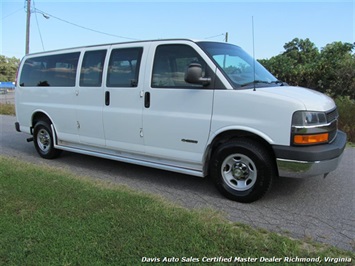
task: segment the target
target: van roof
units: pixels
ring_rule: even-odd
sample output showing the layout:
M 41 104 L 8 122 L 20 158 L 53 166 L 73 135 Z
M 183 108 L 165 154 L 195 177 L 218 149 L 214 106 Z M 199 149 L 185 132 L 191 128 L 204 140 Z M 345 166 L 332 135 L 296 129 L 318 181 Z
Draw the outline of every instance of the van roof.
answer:
M 196 43 L 197 42 L 217 42 L 219 41 L 201 40 L 197 40 L 185 38 L 174 38 L 170 39 L 162 39 L 142 40 L 132 41 L 122 42 L 118 42 L 99 44 L 87 45 L 74 47 L 70 47 L 57 49 L 40 52 L 31 53 L 24 56 L 25 57 L 27 56 L 38 55 L 55 52 L 70 50 L 81 49 L 85 48 L 98 47 L 111 45 L 124 44 L 144 43 L 153 42 L 162 42 L 181 41 L 188 41 Z

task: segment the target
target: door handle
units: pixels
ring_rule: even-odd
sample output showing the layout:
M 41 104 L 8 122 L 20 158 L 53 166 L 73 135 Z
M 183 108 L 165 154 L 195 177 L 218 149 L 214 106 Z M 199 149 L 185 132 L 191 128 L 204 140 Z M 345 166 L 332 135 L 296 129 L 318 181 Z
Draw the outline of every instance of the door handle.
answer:
M 108 106 L 110 105 L 110 93 L 111 92 L 107 91 L 105 93 L 105 105 Z
M 145 108 L 149 108 L 150 106 L 150 93 L 149 92 L 145 92 L 145 96 L 144 103 Z

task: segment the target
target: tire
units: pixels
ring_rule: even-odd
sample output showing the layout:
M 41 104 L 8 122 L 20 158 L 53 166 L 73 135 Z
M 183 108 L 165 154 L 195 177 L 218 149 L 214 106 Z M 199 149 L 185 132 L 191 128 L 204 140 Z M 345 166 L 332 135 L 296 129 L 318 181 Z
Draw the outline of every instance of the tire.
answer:
M 43 121 L 38 121 L 40 122 L 37 122 L 34 128 L 34 145 L 38 153 L 42 158 L 49 159 L 53 159 L 57 157 L 61 154 L 62 151 L 54 148 L 53 138 L 53 134 L 50 126 L 47 122 Z
M 250 203 L 255 201 L 264 196 L 266 192 L 270 189 L 275 172 L 275 167 L 271 156 L 262 145 L 254 141 L 247 139 L 240 139 L 225 143 L 218 147 L 213 156 L 211 162 L 210 174 L 217 188 L 223 195 L 232 200 L 244 203 Z

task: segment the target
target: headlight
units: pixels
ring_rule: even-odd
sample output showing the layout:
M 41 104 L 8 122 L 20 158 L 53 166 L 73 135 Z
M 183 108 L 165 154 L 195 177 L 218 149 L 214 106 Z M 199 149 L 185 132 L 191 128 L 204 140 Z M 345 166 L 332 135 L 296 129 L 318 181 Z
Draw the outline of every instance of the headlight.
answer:
M 291 142 L 295 145 L 311 145 L 325 143 L 329 143 L 329 132 L 326 113 L 322 112 L 306 111 L 298 111 L 293 114 L 292 121 L 292 138 Z
M 323 125 L 327 123 L 326 113 L 322 112 L 299 111 L 298 111 L 293 114 L 292 122 L 292 126 L 298 126 L 305 127 L 310 126 Z

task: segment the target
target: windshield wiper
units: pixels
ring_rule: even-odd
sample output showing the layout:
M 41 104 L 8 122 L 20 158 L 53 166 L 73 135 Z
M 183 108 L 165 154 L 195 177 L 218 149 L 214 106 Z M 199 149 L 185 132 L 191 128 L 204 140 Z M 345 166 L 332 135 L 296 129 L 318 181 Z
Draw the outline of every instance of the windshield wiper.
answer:
M 262 84 L 260 83 L 265 84 L 270 84 L 270 82 L 266 81 L 259 80 L 255 80 L 250 82 L 249 82 L 239 85 L 242 87 L 243 87 L 254 84 Z
M 280 80 L 275 80 L 277 81 L 273 81 L 270 83 L 280 84 L 280 86 L 287 86 L 288 84 Z
M 280 80 L 273 81 L 269 82 L 269 81 L 258 80 L 254 80 L 254 81 L 249 82 L 239 85 L 242 87 L 249 86 L 247 85 L 260 84 L 279 84 L 281 86 L 287 86 L 288 84 Z

